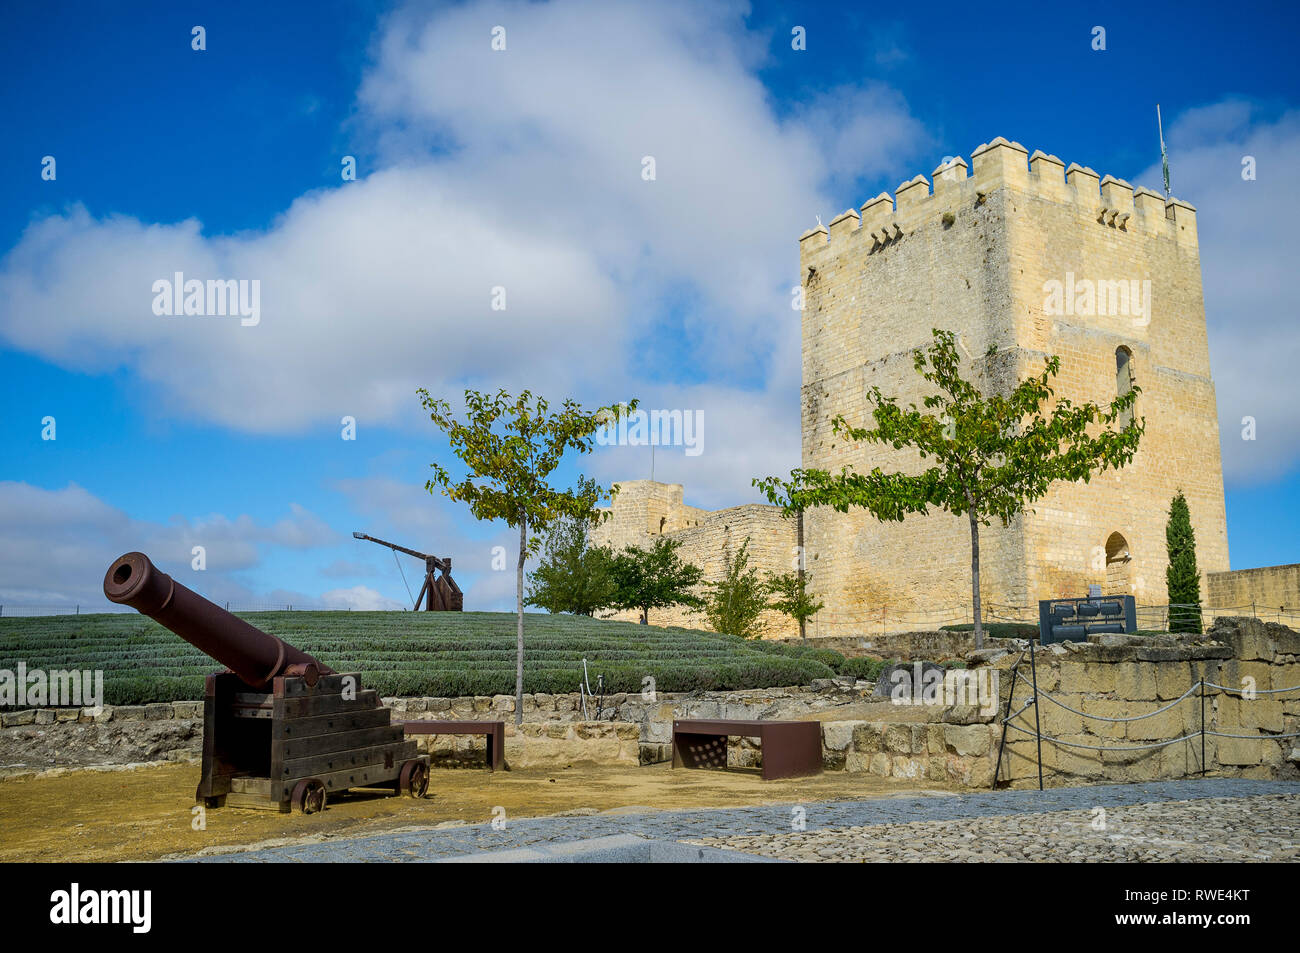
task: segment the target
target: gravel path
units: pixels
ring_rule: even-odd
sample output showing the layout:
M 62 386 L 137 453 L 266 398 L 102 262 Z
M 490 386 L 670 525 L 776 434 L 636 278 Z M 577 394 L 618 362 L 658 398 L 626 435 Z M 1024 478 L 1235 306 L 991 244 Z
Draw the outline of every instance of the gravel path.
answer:
M 788 860 L 824 862 L 987 862 L 1012 861 L 1083 862 L 1145 861 L 1158 862 L 1300 861 L 1300 794 L 1247 797 L 1216 798 L 1041 813 L 835 828 L 808 832 L 701 838 L 692 843 Z
M 1013 843 L 1042 847 L 1044 833 L 1054 826 L 1064 839 L 1076 838 L 1069 850 L 1038 859 L 1088 859 L 1070 851 L 1093 852 L 1094 859 L 1143 859 L 1141 837 L 1148 837 L 1155 860 L 1194 838 L 1189 848 L 1206 849 L 1221 843 L 1227 852 L 1213 859 L 1246 859 L 1250 851 L 1276 851 L 1276 859 L 1294 858 L 1300 822 L 1300 782 L 1260 781 L 1241 779 L 1190 779 L 1153 783 L 989 792 L 959 795 L 928 793 L 862 800 L 673 811 L 580 812 L 540 818 L 508 819 L 501 830 L 488 824 L 407 830 L 360 838 L 330 840 L 196 858 L 205 861 L 269 862 L 416 861 L 622 834 L 677 841 L 703 842 L 792 857 L 800 845 L 817 844 L 810 859 L 868 859 L 866 854 L 817 854 L 845 841 L 845 831 L 902 832 L 920 826 L 922 838 L 935 844 L 928 855 L 914 859 L 950 859 L 957 851 L 995 850 L 974 832 L 985 829 L 1007 840 L 1006 858 L 1024 859 L 1028 854 L 1011 852 Z M 1093 831 L 1088 824 L 1098 806 L 1107 812 L 1108 831 Z M 1151 833 L 1131 836 L 1127 808 L 1139 824 L 1149 824 Z M 1098 853 L 1103 850 L 1137 850 L 1137 855 Z M 920 852 L 923 848 L 901 833 L 897 837 Z M 801 818 L 805 831 L 792 833 L 792 824 Z M 1228 824 L 1221 838 L 1214 834 L 1219 821 Z M 877 859 L 913 859 L 891 852 Z M 878 844 L 856 844 L 856 849 L 881 849 Z M 1266 816 L 1257 813 L 1265 804 Z

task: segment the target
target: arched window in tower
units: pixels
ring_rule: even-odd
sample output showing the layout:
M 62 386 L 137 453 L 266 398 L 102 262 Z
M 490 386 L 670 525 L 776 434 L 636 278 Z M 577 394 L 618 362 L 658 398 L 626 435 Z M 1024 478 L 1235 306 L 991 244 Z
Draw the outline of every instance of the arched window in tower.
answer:
M 1105 552 L 1106 553 L 1104 595 L 1131 594 L 1130 575 L 1130 567 L 1132 560 L 1128 542 L 1120 532 L 1113 532 L 1106 541 Z
M 1115 351 L 1117 368 L 1116 377 L 1116 396 L 1122 396 L 1130 392 L 1134 382 L 1132 367 L 1132 355 L 1130 349 L 1126 346 L 1121 345 Z M 1121 415 L 1118 424 L 1122 427 L 1126 426 L 1133 420 L 1135 408 L 1131 407 Z

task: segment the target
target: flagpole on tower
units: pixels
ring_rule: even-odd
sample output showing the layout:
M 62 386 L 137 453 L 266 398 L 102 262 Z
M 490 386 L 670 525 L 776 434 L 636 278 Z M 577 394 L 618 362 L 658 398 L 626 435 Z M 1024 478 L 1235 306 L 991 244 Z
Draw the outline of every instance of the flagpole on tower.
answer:
M 1157 106 L 1157 118 L 1162 160 L 1163 181 L 1167 204 L 1171 198 L 1170 179 L 1166 148 L 1163 138 L 1162 122 L 1159 103 Z

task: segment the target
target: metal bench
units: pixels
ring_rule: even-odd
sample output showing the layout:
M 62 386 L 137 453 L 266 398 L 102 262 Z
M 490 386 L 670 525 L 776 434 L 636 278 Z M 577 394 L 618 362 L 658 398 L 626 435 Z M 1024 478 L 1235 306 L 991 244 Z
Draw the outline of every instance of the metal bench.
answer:
M 762 777 L 766 780 L 815 775 L 823 772 L 821 723 L 816 721 L 710 720 L 674 720 L 672 737 L 673 767 L 726 769 L 727 761 L 727 739 L 731 736 L 759 738 L 762 746 Z
M 486 765 L 492 771 L 505 768 L 504 752 L 505 746 L 505 723 L 501 721 L 423 720 L 410 720 L 399 723 L 407 734 L 446 735 L 486 735 Z

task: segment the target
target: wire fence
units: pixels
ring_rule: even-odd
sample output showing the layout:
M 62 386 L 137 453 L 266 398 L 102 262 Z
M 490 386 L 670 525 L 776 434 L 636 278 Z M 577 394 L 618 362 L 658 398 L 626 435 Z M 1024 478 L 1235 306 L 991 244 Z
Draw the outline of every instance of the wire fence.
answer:
M 1244 688 L 1236 689 L 1199 678 L 1179 697 L 1149 712 L 1131 716 L 1109 717 L 1081 711 L 1067 704 L 1052 694 L 1038 688 L 1034 647 L 1031 641 L 1028 651 L 1032 675 L 1028 678 L 1019 670 L 1026 653 L 1022 654 L 1010 671 L 1012 680 L 1003 717 L 998 722 L 1003 726 L 992 786 L 997 788 L 1007 742 L 1008 729 L 1014 730 L 1035 739 L 1038 785 L 1041 791 L 1044 786 L 1042 747 L 1044 742 L 1061 747 L 1088 751 L 1122 753 L 1160 749 L 1184 742 L 1200 740 L 1200 775 L 1207 772 L 1206 737 L 1274 741 L 1300 738 L 1300 731 L 1262 734 L 1243 734 L 1211 730 L 1207 723 L 1206 705 L 1221 695 L 1233 695 L 1249 702 L 1257 697 L 1300 693 L 1300 685 L 1272 689 Z M 1040 698 L 1083 719 L 1112 724 L 1128 724 L 1152 718 L 1171 710 L 1190 700 L 1199 701 L 1199 728 L 1171 738 L 1130 745 L 1108 745 L 1074 741 L 1042 734 L 1040 716 Z M 1011 712 L 1017 687 L 1022 682 L 1030 693 L 1015 713 Z M 1033 724 L 1029 728 L 1026 712 L 1033 708 Z M 1026 724 L 1016 724 L 1017 719 L 1024 719 Z

